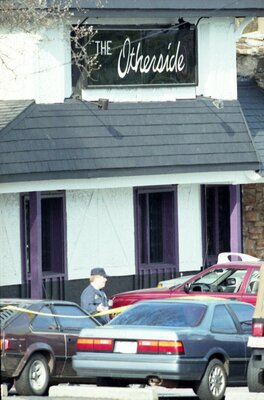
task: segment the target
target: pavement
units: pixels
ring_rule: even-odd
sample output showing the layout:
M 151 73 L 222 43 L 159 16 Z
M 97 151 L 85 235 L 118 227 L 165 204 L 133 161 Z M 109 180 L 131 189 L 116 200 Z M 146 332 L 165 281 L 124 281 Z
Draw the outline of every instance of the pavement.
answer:
M 94 385 L 73 385 L 62 384 L 50 387 L 48 397 L 41 397 L 42 400 L 55 400 L 61 397 L 65 400 L 76 399 L 83 400 L 84 398 L 88 400 L 162 400 L 171 399 L 194 400 L 198 399 L 198 398 L 191 389 L 168 389 L 161 387 L 146 387 L 142 388 L 136 385 L 126 388 L 102 387 L 98 387 Z M 249 393 L 247 387 L 238 387 L 232 388 L 228 387 L 226 390 L 225 400 L 264 400 L 264 393 Z M 12 394 L 11 392 L 7 398 L 7 392 L 4 387 L 5 385 L 1 385 L 1 394 L 3 400 L 10 400 Z M 20 400 L 28 400 L 29 396 L 15 396 Z M 39 397 L 31 395 L 30 400 L 39 400 Z

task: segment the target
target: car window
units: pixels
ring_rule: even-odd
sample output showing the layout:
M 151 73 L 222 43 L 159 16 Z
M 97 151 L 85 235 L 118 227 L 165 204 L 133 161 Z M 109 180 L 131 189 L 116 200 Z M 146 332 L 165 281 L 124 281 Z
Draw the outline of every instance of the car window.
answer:
M 230 307 L 236 315 L 237 319 L 238 319 L 241 326 L 243 332 L 247 334 L 251 334 L 252 332 L 252 320 L 254 311 L 254 307 L 249 304 L 237 303 L 230 303 Z
M 246 289 L 246 293 L 255 294 L 259 293 L 258 292 L 259 283 L 260 275 L 260 269 L 254 269 L 251 275 Z
M 70 330 L 70 331 L 74 330 L 78 331 L 83 328 L 87 327 L 92 328 L 98 325 L 95 320 L 91 318 L 85 313 L 84 313 L 82 309 L 76 306 L 72 305 L 54 305 L 53 307 L 54 313 L 59 316 L 55 318 L 57 318 L 61 329 L 66 330 Z
M 235 324 L 231 316 L 228 311 L 224 305 L 218 305 L 217 307 L 216 305 L 214 312 L 211 327 L 211 331 L 217 333 L 223 333 L 230 334 L 237 333 L 237 329 Z
M 55 319 L 52 315 L 50 308 L 46 306 L 45 306 L 41 308 L 40 313 L 40 314 L 36 316 L 31 323 L 31 326 L 34 331 L 41 331 L 58 330 L 58 327 Z M 45 314 L 46 315 L 42 315 L 41 313 Z
M 225 292 L 229 293 L 231 292 L 235 293 L 238 292 L 243 281 L 245 275 L 247 271 L 246 269 L 222 268 L 217 268 L 212 270 L 198 278 L 193 281 L 190 287 L 190 291 L 198 291 Z
M 110 323 L 110 325 L 136 325 L 159 326 L 182 327 L 192 327 L 197 326 L 201 322 L 206 310 L 206 305 L 196 304 L 173 303 L 175 304 L 139 304 L 127 310 L 113 319 Z

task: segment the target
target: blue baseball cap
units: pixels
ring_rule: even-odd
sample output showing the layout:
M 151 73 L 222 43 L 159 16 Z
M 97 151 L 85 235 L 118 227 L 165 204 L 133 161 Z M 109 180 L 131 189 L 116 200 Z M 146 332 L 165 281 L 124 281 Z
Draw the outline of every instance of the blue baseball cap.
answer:
M 91 275 L 99 275 L 104 277 L 108 277 L 108 276 L 105 271 L 104 268 L 96 267 L 97 268 L 93 268 L 91 271 Z

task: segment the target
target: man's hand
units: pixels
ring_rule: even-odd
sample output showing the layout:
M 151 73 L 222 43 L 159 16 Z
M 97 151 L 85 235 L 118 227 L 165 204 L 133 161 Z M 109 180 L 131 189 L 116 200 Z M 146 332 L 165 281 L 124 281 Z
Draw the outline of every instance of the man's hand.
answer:
M 106 311 L 110 308 L 103 306 L 102 302 L 101 305 L 100 303 L 97 307 L 97 311 L 100 312 Z

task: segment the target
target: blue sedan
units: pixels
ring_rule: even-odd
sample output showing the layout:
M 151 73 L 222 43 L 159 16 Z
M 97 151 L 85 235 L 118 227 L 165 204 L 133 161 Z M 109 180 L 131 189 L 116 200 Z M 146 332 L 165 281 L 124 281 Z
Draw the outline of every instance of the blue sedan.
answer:
M 152 300 L 140 302 L 132 306 L 103 327 L 92 329 L 83 329 L 77 341 L 76 353 L 73 358 L 73 367 L 79 376 L 98 379 L 98 384 L 107 385 L 126 385 L 130 383 L 141 383 L 171 387 L 192 388 L 201 400 L 223 400 L 227 385 L 247 385 L 247 367 L 250 355 L 250 350 L 247 346 L 248 337 L 251 332 L 251 324 L 254 307 L 248 303 L 238 302 L 230 300 L 202 299 L 192 299 L 175 300 Z

